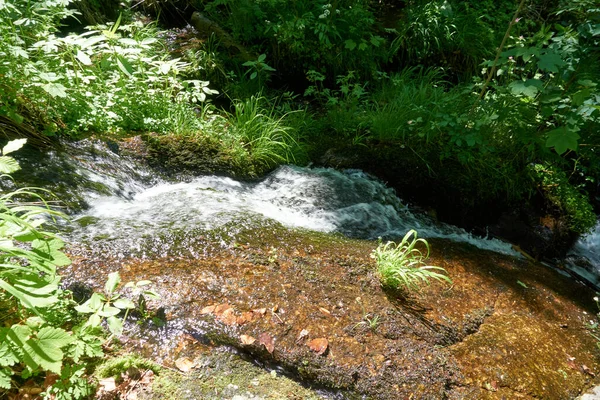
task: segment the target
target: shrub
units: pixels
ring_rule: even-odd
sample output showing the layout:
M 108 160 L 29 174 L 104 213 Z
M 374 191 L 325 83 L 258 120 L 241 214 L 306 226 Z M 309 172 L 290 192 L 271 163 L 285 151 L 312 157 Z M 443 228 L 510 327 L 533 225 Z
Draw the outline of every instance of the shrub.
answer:
M 417 238 L 417 232 L 411 229 L 404 237 L 399 244 L 389 241 L 385 244 L 380 243 L 378 247 L 373 251 L 372 256 L 376 261 L 380 279 L 383 286 L 391 288 L 402 288 L 408 290 L 418 290 L 422 284 L 429 284 L 429 279 L 434 279 L 440 281 L 452 282 L 450 278 L 436 271 L 445 271 L 443 268 L 434 266 L 426 266 L 422 265 L 429 255 L 429 245 L 426 240 Z M 426 250 L 425 254 L 417 247 L 420 243 Z

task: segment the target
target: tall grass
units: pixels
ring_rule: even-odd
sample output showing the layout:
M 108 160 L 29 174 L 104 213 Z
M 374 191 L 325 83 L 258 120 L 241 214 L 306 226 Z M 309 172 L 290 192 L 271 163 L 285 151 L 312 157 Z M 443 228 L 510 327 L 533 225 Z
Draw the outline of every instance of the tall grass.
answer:
M 239 100 L 234 103 L 234 111 L 228 115 L 227 120 L 231 125 L 230 134 L 235 140 L 239 141 L 246 151 L 258 174 L 263 173 L 281 164 L 294 163 L 301 159 L 302 149 L 297 139 L 295 129 L 284 122 L 289 113 L 279 114 L 274 105 L 270 105 L 265 97 L 258 95 L 253 95 L 243 100 Z

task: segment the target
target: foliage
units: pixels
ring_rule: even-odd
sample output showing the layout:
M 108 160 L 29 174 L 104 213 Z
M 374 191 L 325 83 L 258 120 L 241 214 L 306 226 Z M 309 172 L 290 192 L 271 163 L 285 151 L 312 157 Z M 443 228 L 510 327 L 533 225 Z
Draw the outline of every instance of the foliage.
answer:
M 406 16 L 399 25 L 397 36 L 391 46 L 392 53 L 399 53 L 401 58 L 412 64 L 422 64 L 435 65 L 446 69 L 448 73 L 463 79 L 470 77 L 475 71 L 484 58 L 490 54 L 495 44 L 494 30 L 482 20 L 482 12 L 487 11 L 484 4 L 478 4 L 472 8 L 468 2 L 455 2 L 444 0 L 435 1 L 410 1 L 406 11 Z
M 243 150 L 248 156 L 252 165 L 256 168 L 258 174 L 263 173 L 283 163 L 297 162 L 297 157 L 301 157 L 302 149 L 295 137 L 293 129 L 285 124 L 285 119 L 288 113 L 278 116 L 275 107 L 266 105 L 267 101 L 263 96 L 252 96 L 244 100 L 236 101 L 234 105 L 234 112 L 227 117 L 231 127 L 227 133 L 243 146 Z
M 186 81 L 178 79 L 178 75 L 187 68 L 189 64 L 160 54 L 166 45 L 156 38 L 158 33 L 153 25 L 145 25 L 139 22 L 123 25 L 121 17 L 112 25 L 99 25 L 80 34 L 58 34 L 60 20 L 76 13 L 69 7 L 71 0 L 19 0 L 10 3 L 0 2 L 0 52 L 3 60 L 0 64 L 1 87 L 0 98 L 0 116 L 6 116 L 20 123 L 25 122 L 33 126 L 40 126 L 48 136 L 61 131 L 75 136 L 86 132 L 110 132 L 144 130 L 168 131 L 171 121 L 170 117 L 174 111 L 185 113 L 188 119 L 194 120 L 193 104 L 199 104 L 216 91 L 208 88 L 208 82 L 196 79 Z
M 269 0 L 258 2 L 247 0 L 221 0 L 206 2 L 204 10 L 208 17 L 223 24 L 238 42 L 253 44 L 258 54 L 265 53 L 275 61 L 273 67 L 289 76 L 301 76 L 311 69 L 320 71 L 330 78 L 342 74 L 351 69 L 366 74 L 374 70 L 378 58 L 382 57 L 384 40 L 375 30 L 375 18 L 369 7 L 369 1 L 353 1 L 345 0 L 333 2 L 323 1 L 309 1 Z
M 58 236 L 44 228 L 49 218 L 65 218 L 62 214 L 48 208 L 42 196 L 34 189 L 19 189 L 0 196 L 0 307 L 7 317 L 0 328 L 0 390 L 7 392 L 22 380 L 45 375 L 49 383 L 44 386 L 46 396 L 55 399 L 79 399 L 86 398 L 93 393 L 93 387 L 86 378 L 86 369 L 91 359 L 103 356 L 102 344 L 106 341 L 101 322 L 106 321 L 112 333 L 118 336 L 122 330 L 123 320 L 117 317 L 121 310 L 134 308 L 133 302 L 120 297 L 115 291 L 119 281 L 118 273 L 111 274 L 104 288 L 111 298 L 86 323 L 81 322 L 75 311 L 82 312 L 97 299 L 106 299 L 100 294 L 94 294 L 91 299 L 82 306 L 76 306 L 69 291 L 59 287 L 61 277 L 56 268 L 71 264 L 70 260 L 62 251 L 64 243 Z M 3 149 L 0 158 L 0 168 L 4 179 L 21 167 L 9 154 L 23 146 L 25 139 L 10 141 Z M 146 282 L 130 285 L 143 295 L 154 295 L 152 291 L 142 290 Z M 37 199 L 43 206 L 23 199 Z
M 546 197 L 555 206 L 561 210 L 568 217 L 569 226 L 571 230 L 580 234 L 588 233 L 596 224 L 596 216 L 586 196 L 577 190 L 569 181 L 565 173 L 559 169 L 550 165 L 534 164 L 533 167 L 537 180 L 542 190 L 546 193 Z
M 376 261 L 379 275 L 381 281 L 384 286 L 392 288 L 403 288 L 407 290 L 418 290 L 422 284 L 429 284 L 430 279 L 451 283 L 450 278 L 443 274 L 435 271 L 445 271 L 443 268 L 434 266 L 424 266 L 423 264 L 429 255 L 429 245 L 426 240 L 417 237 L 416 231 L 410 230 L 404 237 L 399 244 L 390 241 L 384 244 L 380 243 L 378 247 L 373 251 L 372 256 Z M 426 250 L 425 254 L 417 247 L 420 245 L 424 246 Z

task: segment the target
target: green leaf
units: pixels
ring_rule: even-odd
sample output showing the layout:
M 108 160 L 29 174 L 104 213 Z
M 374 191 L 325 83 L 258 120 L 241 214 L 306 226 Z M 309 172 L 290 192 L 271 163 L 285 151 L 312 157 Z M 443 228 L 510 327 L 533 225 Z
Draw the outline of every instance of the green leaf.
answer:
M 8 390 L 11 388 L 11 382 L 12 370 L 9 368 L 4 368 L 0 369 L 0 388 Z
M 24 138 L 22 139 L 18 139 L 9 141 L 4 147 L 2 150 L 2 154 L 6 156 L 8 154 L 18 150 L 22 148 L 27 141 L 27 140 L 28 139 Z
M 534 98 L 542 87 L 542 82 L 537 79 L 529 79 L 525 81 L 514 81 L 509 84 L 509 87 L 512 93 L 516 95 L 524 95 L 531 98 Z
M 111 333 L 118 337 L 121 336 L 123 329 L 123 321 L 120 319 L 114 316 L 107 318 L 107 322 L 109 329 Z
M 572 95 L 572 104 L 578 107 L 582 105 L 588 98 L 590 98 L 591 93 L 590 89 L 586 88 L 577 92 Z
M 9 342 L 6 337 L 8 332 L 11 328 L 0 328 L 0 366 L 4 367 L 7 366 L 11 366 L 17 364 L 19 361 L 18 357 L 9 345 Z
M 351 50 L 351 51 L 355 49 L 357 46 L 356 42 L 354 40 L 350 39 L 349 39 L 345 41 L 345 48 Z
M 10 174 L 21 169 L 18 163 L 14 158 L 7 156 L 0 156 L 0 174 Z
M 42 85 L 42 89 L 44 90 L 53 97 L 58 97 L 65 98 L 67 97 L 66 88 L 65 86 L 59 83 L 50 83 Z
M 552 51 L 547 51 L 539 56 L 538 67 L 542 70 L 549 72 L 554 72 L 554 73 L 558 72 L 559 68 L 567 64 L 562 60 L 559 54 Z
M 110 295 L 115 291 L 120 282 L 120 276 L 118 272 L 111 272 L 113 273 L 109 273 L 107 281 L 104 289 L 106 294 Z
M 119 308 L 113 307 L 109 305 L 105 305 L 101 311 L 97 314 L 103 317 L 111 317 L 115 316 L 119 314 L 121 310 Z
M 52 283 L 47 282 L 38 276 L 32 274 L 14 280 L 12 285 L 4 280 L 0 279 L 0 287 L 12 295 L 20 301 L 22 305 L 35 311 L 36 308 L 48 307 L 54 304 L 58 301 L 56 294 L 58 287 L 57 283 L 58 279 Z
M 122 56 L 118 55 L 116 58 L 118 68 L 124 73 L 129 76 L 132 76 L 134 71 L 132 66 L 126 58 Z
M 90 58 L 87 54 L 80 50 L 78 50 L 76 56 L 77 59 L 84 65 L 92 65 L 92 62 Z
M 135 308 L 135 304 L 130 300 L 129 299 L 121 298 L 113 302 L 114 307 L 118 308 L 119 309 L 131 309 Z
M 67 332 L 59 328 L 45 327 L 40 330 L 35 337 L 31 337 L 23 343 L 22 348 L 24 355 L 24 360 L 27 365 L 33 369 L 37 369 L 38 366 L 46 370 L 59 374 L 61 369 L 62 361 L 64 355 L 61 349 L 71 343 L 73 339 Z
M 581 137 L 574 131 L 565 126 L 553 130 L 547 133 L 548 137 L 546 143 L 546 147 L 554 147 L 555 150 L 560 156 L 568 150 L 577 151 L 578 139 Z

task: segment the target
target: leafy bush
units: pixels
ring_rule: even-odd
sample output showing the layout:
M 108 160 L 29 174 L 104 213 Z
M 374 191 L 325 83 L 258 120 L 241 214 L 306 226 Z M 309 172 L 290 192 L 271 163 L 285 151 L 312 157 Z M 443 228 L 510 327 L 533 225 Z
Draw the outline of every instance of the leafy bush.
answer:
M 186 81 L 178 79 L 178 75 L 184 72 L 189 64 L 164 56 L 165 44 L 157 38 L 158 32 L 153 25 L 145 25 L 140 22 L 122 24 L 121 16 L 114 24 L 93 27 L 80 34 L 59 34 L 60 21 L 67 16 L 73 16 L 76 12 L 68 8 L 71 0 L 18 0 L 0 3 L 0 54 L 2 58 L 0 65 L 0 88 L 0 115 L 39 128 L 49 135 L 61 132 L 76 136 L 86 132 L 155 131 L 164 132 L 169 130 L 172 124 L 171 114 L 184 112 L 186 119 L 195 120 L 193 105 L 201 103 L 214 91 L 208 88 L 208 82 L 196 79 Z
M 46 204 L 37 189 L 21 189 L 0 196 L 0 307 L 3 317 L 3 323 L 0 327 L 0 394 L 2 398 L 25 380 L 37 377 L 47 397 L 60 400 L 67 400 L 88 398 L 95 390 L 85 377 L 91 359 L 103 356 L 102 346 L 106 340 L 101 324 L 106 321 L 113 335 L 121 335 L 123 320 L 117 316 L 123 311 L 135 308 L 133 302 L 118 295 L 115 291 L 119 282 L 118 273 L 110 274 L 106 287 L 108 297 L 95 293 L 89 301 L 79 307 L 73 300 L 71 292 L 60 288 L 61 275 L 56 271 L 58 267 L 69 265 L 71 260 L 61 251 L 65 243 L 55 234 L 43 228 L 49 218 L 64 218 L 62 214 L 26 199 L 37 199 L 40 204 Z M 9 154 L 19 149 L 26 141 L 22 139 L 7 143 L 0 157 L 0 169 L 3 178 L 20 169 L 19 165 Z M 129 285 L 142 295 L 155 295 L 141 288 L 145 282 Z M 93 314 L 86 322 L 76 311 Z M 100 307 L 94 308 L 95 303 L 100 303 Z
M 422 284 L 429 284 L 429 279 L 434 279 L 440 281 L 452 282 L 449 277 L 436 271 L 445 271 L 443 268 L 434 266 L 426 266 L 422 265 L 429 255 L 429 244 L 422 238 L 418 239 L 416 231 L 410 230 L 404 237 L 399 244 L 390 241 L 385 244 L 380 243 L 378 247 L 373 251 L 372 256 L 376 261 L 379 275 L 381 281 L 384 286 L 392 288 L 403 288 L 409 290 L 418 290 Z M 423 253 L 417 246 L 420 245 L 425 246 L 427 252 Z

